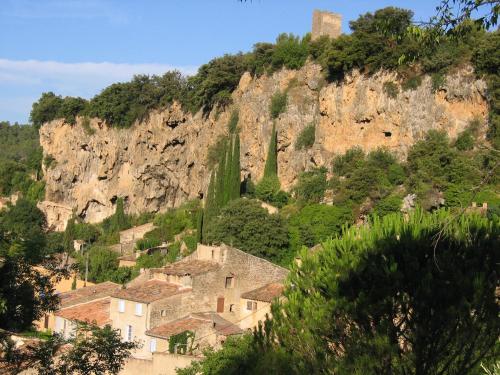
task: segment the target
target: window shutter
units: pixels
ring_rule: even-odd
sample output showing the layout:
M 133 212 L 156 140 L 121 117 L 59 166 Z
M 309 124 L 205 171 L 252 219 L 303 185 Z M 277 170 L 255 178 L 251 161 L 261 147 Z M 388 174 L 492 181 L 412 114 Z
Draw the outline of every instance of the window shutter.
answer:
M 142 304 L 140 303 L 136 303 L 135 308 L 135 314 L 138 316 L 142 316 Z
M 118 311 L 122 313 L 125 312 L 125 301 L 123 300 L 119 300 L 118 303 Z
M 156 352 L 156 343 L 157 345 L 156 339 L 151 339 L 150 344 L 150 351 L 151 353 Z

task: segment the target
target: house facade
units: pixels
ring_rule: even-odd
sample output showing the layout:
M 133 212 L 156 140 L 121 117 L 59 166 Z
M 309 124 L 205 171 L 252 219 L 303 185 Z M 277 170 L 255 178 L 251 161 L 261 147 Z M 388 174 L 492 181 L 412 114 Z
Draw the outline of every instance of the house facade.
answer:
M 241 299 L 243 294 L 271 284 L 278 284 L 284 280 L 289 271 L 270 262 L 226 245 L 214 246 L 199 245 L 195 252 L 181 260 L 162 268 L 147 270 L 130 283 L 126 288 L 111 294 L 110 317 L 113 327 L 120 330 L 124 340 L 138 340 L 143 346 L 133 354 L 137 358 L 151 358 L 152 353 L 165 349 L 168 338 L 179 333 L 172 326 L 176 320 L 182 322 L 174 326 L 187 327 L 187 330 L 195 333 L 195 339 L 203 336 L 205 342 L 197 342 L 194 346 L 214 345 L 224 340 L 227 334 L 242 333 L 240 321 L 245 321 L 244 329 L 251 328 L 269 312 L 270 302 L 260 301 L 259 310 L 248 310 Z
M 280 297 L 288 270 L 265 260 L 226 245 L 216 246 L 198 245 L 196 251 L 181 260 L 161 268 L 147 269 L 124 287 L 113 283 L 107 282 L 61 294 L 61 309 L 55 313 L 55 331 L 68 338 L 74 333 L 79 321 L 92 322 L 100 326 L 108 324 L 119 331 L 124 341 L 135 341 L 141 344 L 132 354 L 121 374 L 125 375 L 137 373 L 138 367 L 149 373 L 160 363 L 176 363 L 183 366 L 189 363 L 188 357 L 196 360 L 207 346 L 218 349 L 229 336 L 241 334 L 256 327 L 270 312 L 271 301 Z
M 60 300 L 60 309 L 53 314 L 53 318 L 48 320 L 55 323 L 49 328 L 66 338 L 72 337 L 78 322 L 94 323 L 101 327 L 111 323 L 110 318 L 110 295 L 121 288 L 119 284 L 108 282 L 85 287 L 59 294 Z

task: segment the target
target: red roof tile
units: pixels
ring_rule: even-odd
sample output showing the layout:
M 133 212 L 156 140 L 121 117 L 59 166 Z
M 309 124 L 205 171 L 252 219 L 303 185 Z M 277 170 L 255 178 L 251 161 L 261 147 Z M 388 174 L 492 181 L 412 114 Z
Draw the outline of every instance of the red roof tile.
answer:
M 69 320 L 91 323 L 94 323 L 101 327 L 110 322 L 110 298 L 105 298 L 100 300 L 62 309 L 56 312 L 55 315 Z
M 110 282 L 102 283 L 77 289 L 59 294 L 60 299 L 61 303 L 61 308 L 73 306 L 78 304 L 85 303 L 95 300 L 104 298 L 109 296 L 122 287 L 118 284 Z
M 275 282 L 277 283 L 272 283 L 268 284 L 256 289 L 247 292 L 242 294 L 241 298 L 259 301 L 266 302 L 271 302 L 282 294 L 284 288 L 283 284 Z
M 213 333 L 226 336 L 244 333 L 243 331 L 236 325 L 226 320 L 216 313 L 209 312 L 207 313 L 195 313 L 153 328 L 150 330 L 146 331 L 146 335 L 167 339 L 171 336 L 181 333 L 188 330 L 191 331 L 195 331 L 203 327 L 208 328 L 212 327 L 214 332 Z M 200 338 L 195 337 L 195 340 Z
M 111 297 L 129 300 L 137 302 L 149 303 L 160 299 L 169 297 L 179 293 L 189 292 L 192 288 L 182 288 L 178 285 L 159 280 L 150 280 L 141 284 L 117 291 Z

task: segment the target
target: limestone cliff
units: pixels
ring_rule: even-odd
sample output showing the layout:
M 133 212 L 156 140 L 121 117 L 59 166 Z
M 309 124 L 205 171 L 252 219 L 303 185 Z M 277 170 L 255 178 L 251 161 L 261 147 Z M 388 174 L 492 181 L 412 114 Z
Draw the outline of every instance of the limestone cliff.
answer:
M 176 206 L 189 199 L 202 197 L 208 183 L 210 172 L 207 166 L 207 150 L 219 137 L 227 132 L 227 125 L 232 109 L 239 108 L 242 176 L 251 175 L 254 181 L 259 180 L 262 174 L 272 126 L 269 111 L 271 96 L 278 90 L 288 90 L 288 109 L 277 119 L 279 174 L 282 186 L 286 191 L 292 187 L 299 173 L 313 166 L 329 165 L 334 154 L 343 152 L 356 145 L 368 150 L 383 146 L 403 157 L 408 148 L 429 129 L 443 129 L 453 138 L 466 127 L 469 120 L 476 117 L 486 118 L 488 109 L 485 97 L 486 83 L 475 79 L 472 71 L 462 70 L 447 77 L 445 88 L 435 93 L 431 92 L 431 77 L 425 77 L 421 85 L 414 91 L 402 91 L 394 98 L 388 97 L 383 88 L 385 81 L 398 81 L 394 73 L 382 72 L 368 77 L 354 73 L 341 83 L 327 84 L 322 77 L 319 65 L 308 64 L 299 71 L 282 70 L 271 76 L 252 78 L 248 73 L 242 76 L 239 86 L 233 94 L 234 106 L 219 113 L 215 110 L 206 117 L 199 113 L 193 116 L 182 111 L 177 103 L 164 110 L 152 112 L 147 119 L 129 129 L 108 128 L 100 119 L 92 119 L 89 126 L 93 131 L 85 130 L 80 118 L 74 127 L 57 119 L 40 128 L 40 138 L 45 156 L 50 155 L 55 161 L 45 172 L 46 200 L 76 209 L 77 213 L 90 222 L 100 221 L 114 212 L 114 203 L 117 197 L 125 197 L 128 212 L 157 211 Z M 294 146 L 300 132 L 310 123 L 316 124 L 316 142 L 309 150 L 297 151 Z

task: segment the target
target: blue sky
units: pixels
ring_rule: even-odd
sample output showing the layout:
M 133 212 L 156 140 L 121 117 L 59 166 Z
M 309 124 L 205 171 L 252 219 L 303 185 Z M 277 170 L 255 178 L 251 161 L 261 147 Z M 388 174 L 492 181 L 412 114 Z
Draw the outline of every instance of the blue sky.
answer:
M 175 67 L 188 75 L 195 72 L 197 67 L 213 58 L 224 54 L 250 50 L 255 42 L 273 41 L 280 32 L 290 32 L 300 35 L 310 32 L 313 9 L 324 9 L 343 14 L 343 32 L 349 32 L 348 22 L 363 13 L 391 5 L 411 9 L 415 12 L 415 20 L 427 20 L 433 13 L 439 0 L 402 1 L 334 0 L 254 0 L 241 3 L 236 0 L 0 0 L 0 22 L 2 29 L 0 36 L 0 120 L 27 122 L 32 103 L 45 91 L 53 91 L 59 94 L 90 98 L 112 82 L 128 80 L 136 73 L 158 74 Z

